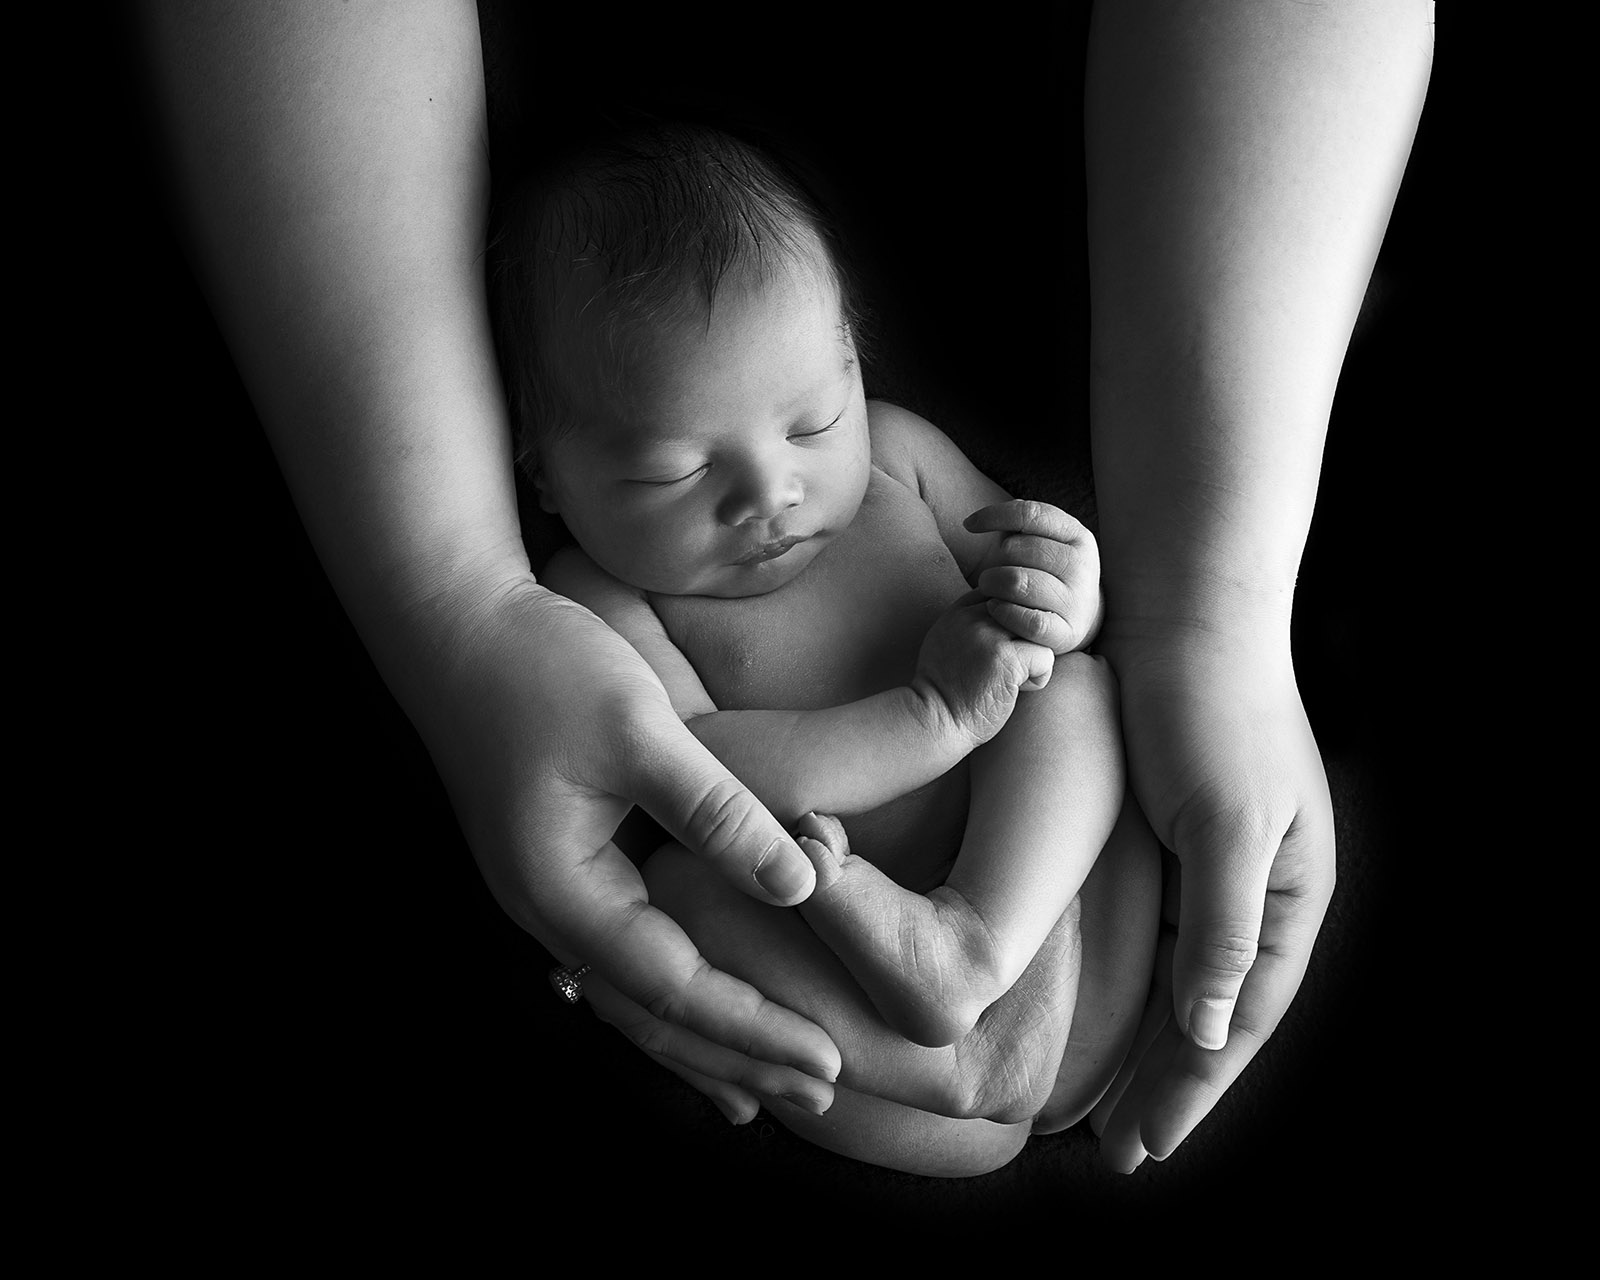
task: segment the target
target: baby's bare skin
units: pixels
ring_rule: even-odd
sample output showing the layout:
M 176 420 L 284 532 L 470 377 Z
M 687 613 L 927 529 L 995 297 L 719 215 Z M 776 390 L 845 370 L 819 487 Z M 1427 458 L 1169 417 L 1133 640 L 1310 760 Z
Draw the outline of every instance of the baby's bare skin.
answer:
M 1109 675 L 1083 654 L 1065 655 L 1050 674 L 1048 651 L 1020 645 L 1044 659 L 1051 686 L 1024 695 L 1011 720 L 1004 756 L 985 744 L 938 779 L 878 808 L 842 810 L 851 856 L 822 869 L 817 890 L 803 909 L 810 923 L 848 965 L 888 1022 L 906 1037 L 929 1047 L 955 1043 L 1020 979 L 1070 895 L 1025 929 L 1014 906 L 985 910 L 986 898 L 1018 899 L 1018 876 L 1071 857 L 1073 831 L 1058 840 L 1049 825 L 1090 824 L 1077 846 L 1081 877 L 1110 828 L 1121 786 Z M 717 711 L 832 708 L 915 683 L 930 630 L 969 586 L 930 509 L 908 485 L 874 466 L 856 518 L 798 578 L 772 593 L 735 599 L 654 594 L 648 598 L 669 639 L 690 662 Z M 989 848 L 1024 839 L 1039 853 L 988 859 L 989 879 L 965 858 L 948 884 L 946 878 L 969 824 Z M 921 744 L 912 737 L 882 733 L 868 768 L 892 768 L 897 758 L 920 756 Z M 1050 801 L 1066 765 L 1075 785 L 1095 803 L 1062 808 Z M 802 815 L 781 810 L 782 795 L 741 773 L 787 823 Z M 841 809 L 840 802 L 799 787 L 796 794 L 819 808 Z M 985 771 L 986 785 L 974 799 L 969 781 L 973 765 Z M 1063 733 L 1085 739 L 1079 751 L 1063 745 Z M 977 616 L 1006 644 L 1015 644 L 984 619 L 980 604 Z M 1048 901 L 1054 885 L 1040 882 L 1039 897 Z M 874 405 L 874 416 L 899 411 Z M 995 891 L 993 870 L 1006 884 Z
M 842 1050 L 845 1071 L 827 1117 L 769 1098 L 774 1114 L 815 1140 L 881 1164 L 974 1173 L 1015 1153 L 1037 1112 L 1061 1113 L 1106 1084 L 1100 1054 L 1073 1054 L 1065 1082 L 1057 1074 L 1074 1014 L 1079 939 L 1069 913 L 1079 888 L 1096 943 L 1141 933 L 1142 902 L 1095 893 L 1095 864 L 1123 803 L 1122 757 L 1110 668 L 1079 650 L 1092 636 L 1100 606 L 1094 539 L 1068 515 L 1046 504 L 1014 502 L 929 424 L 891 405 L 867 405 L 831 284 L 803 271 L 720 297 L 706 323 L 666 334 L 637 396 L 596 412 L 581 432 L 548 441 L 537 480 L 545 509 L 561 514 L 581 546 L 551 560 L 545 584 L 594 610 L 643 655 L 691 730 L 791 829 L 810 813 L 842 815 L 850 834 L 808 850 L 826 873 L 800 918 L 789 913 L 697 912 L 694 903 L 719 901 L 668 849 L 645 867 L 649 890 L 717 966 L 806 1009 L 808 994 L 788 988 L 787 977 L 810 972 L 821 984 L 816 1015 Z M 1084 993 L 1091 1023 L 1131 1021 L 1145 986 L 1130 968 L 1128 982 Z
M 906 487 L 874 468 L 857 518 L 798 579 L 767 595 L 735 599 L 651 594 L 648 599 L 673 643 L 690 661 L 718 710 L 789 708 L 804 710 L 843 705 L 912 681 L 920 648 L 931 625 L 969 588 L 925 504 Z M 908 889 L 922 892 L 942 882 L 960 844 L 968 803 L 968 762 L 963 760 L 937 781 L 875 810 L 841 815 L 853 851 Z M 791 824 L 800 814 L 777 814 Z

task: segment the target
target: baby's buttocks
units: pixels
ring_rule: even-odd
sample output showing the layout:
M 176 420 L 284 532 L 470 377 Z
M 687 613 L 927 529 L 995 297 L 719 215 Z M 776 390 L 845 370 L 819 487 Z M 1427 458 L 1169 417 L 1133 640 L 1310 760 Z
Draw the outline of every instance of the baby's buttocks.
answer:
M 853 701 L 911 682 L 922 641 L 932 623 L 969 587 L 919 495 L 874 468 L 865 499 L 854 521 L 791 583 L 766 595 L 733 599 L 651 596 L 650 601 L 671 640 L 690 661 L 718 709 L 817 709 Z M 952 856 L 959 842 L 966 806 L 965 769 L 895 803 L 847 822 L 853 849 L 901 880 L 918 880 Z

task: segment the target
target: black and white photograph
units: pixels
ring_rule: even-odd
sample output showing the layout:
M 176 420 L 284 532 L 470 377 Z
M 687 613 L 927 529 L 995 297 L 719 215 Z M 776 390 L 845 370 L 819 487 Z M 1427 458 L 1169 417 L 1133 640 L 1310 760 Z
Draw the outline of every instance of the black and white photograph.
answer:
M 219 1238 L 283 1249 L 318 1222 L 395 1247 L 443 1222 L 464 1223 L 462 1253 L 521 1236 L 536 1266 L 567 1236 L 590 1262 L 670 1239 L 675 1257 L 822 1264 L 1056 1240 L 1062 1259 L 1251 1257 L 1289 1223 L 1339 1246 L 1354 1222 L 1419 1229 L 1412 1190 L 1464 1124 L 1435 1086 L 1451 952 L 1426 877 L 1437 654 L 1449 649 L 1430 594 L 1450 419 L 1472 395 L 1455 339 L 1461 290 L 1438 238 L 1461 162 L 1462 41 L 1430 3 L 1155 0 L 978 8 L 556 10 L 513 1 L 148 3 L 118 8 L 96 73 L 121 105 L 100 112 L 79 244 L 120 240 L 105 309 L 117 403 L 143 420 L 99 432 L 136 458 L 95 537 L 117 563 L 143 714 L 176 731 L 125 767 L 166 852 L 141 889 L 151 994 L 140 1069 L 161 1103 L 129 1131 L 186 1155 L 187 1189 Z

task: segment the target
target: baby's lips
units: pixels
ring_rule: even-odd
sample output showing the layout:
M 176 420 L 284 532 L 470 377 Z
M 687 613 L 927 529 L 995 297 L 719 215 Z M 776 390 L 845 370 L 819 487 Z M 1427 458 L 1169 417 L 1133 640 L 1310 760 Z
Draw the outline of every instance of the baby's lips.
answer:
M 736 562 L 740 564 L 751 564 L 781 557 L 795 546 L 810 539 L 808 535 L 788 535 L 761 544 L 740 556 Z

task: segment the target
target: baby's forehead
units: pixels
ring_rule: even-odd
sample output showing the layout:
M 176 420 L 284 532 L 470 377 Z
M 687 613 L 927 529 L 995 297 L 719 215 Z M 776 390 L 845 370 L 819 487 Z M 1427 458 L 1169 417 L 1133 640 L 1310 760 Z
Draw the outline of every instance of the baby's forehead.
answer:
M 692 296 L 628 322 L 608 324 L 591 309 L 570 332 L 565 364 L 573 397 L 602 440 L 624 436 L 635 439 L 658 432 L 661 402 L 675 390 L 686 352 L 698 353 L 738 337 L 737 319 L 753 309 L 765 312 L 789 311 L 804 317 L 804 328 L 816 335 L 815 349 L 836 355 L 835 374 L 848 373 L 856 361 L 854 337 L 844 311 L 841 289 L 831 269 L 825 263 L 819 269 L 808 266 L 726 281 L 710 303 Z

